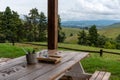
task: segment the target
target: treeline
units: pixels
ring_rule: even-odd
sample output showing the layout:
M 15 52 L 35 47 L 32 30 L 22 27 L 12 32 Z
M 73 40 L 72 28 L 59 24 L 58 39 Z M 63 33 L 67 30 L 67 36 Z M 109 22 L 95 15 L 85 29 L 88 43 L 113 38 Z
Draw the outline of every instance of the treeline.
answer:
M 39 13 L 38 9 L 34 8 L 29 11 L 28 15 L 24 15 L 24 19 L 20 19 L 20 15 L 16 12 L 11 10 L 10 7 L 6 7 L 5 11 L 1 12 L 0 13 L 0 41 L 1 43 L 6 42 L 10 42 L 14 45 L 15 42 L 36 42 L 47 41 L 47 30 L 48 26 L 47 23 L 47 18 L 43 12 L 41 12 Z M 79 32 L 78 37 L 78 44 L 82 45 L 91 46 L 99 47 L 103 48 L 116 49 L 120 49 L 120 35 L 115 39 L 111 39 L 99 34 L 98 33 L 98 32 L 95 25 L 94 25 L 89 28 L 86 28 Z M 61 19 L 59 15 L 58 16 L 58 42 L 64 42 L 64 41 L 66 37 L 65 33 L 63 32 L 62 31 L 61 23 Z M 73 36 L 73 34 L 70 34 L 70 36 Z M 88 32 L 85 31 L 87 30 Z
M 83 28 L 83 30 L 79 32 L 78 37 L 78 44 L 82 45 L 91 46 L 103 48 L 114 49 L 120 49 L 120 35 L 117 35 L 119 36 L 115 39 L 111 39 L 99 34 L 98 33 L 96 26 L 97 25 L 95 25 L 91 26 L 88 30 L 88 34 Z
M 28 41 L 26 42 L 41 41 L 47 41 L 47 18 L 43 12 L 41 12 L 39 13 L 38 9 L 34 8 L 30 10 L 28 15 L 24 15 L 24 19 L 22 19 L 24 20 L 20 19 L 20 15 L 16 12 L 11 10 L 10 7 L 6 7 L 5 11 L 4 12 L 0 12 L 0 42 L 4 42 L 9 41 L 7 42 L 12 42 L 14 46 L 15 41 L 16 42 L 23 42 Z M 59 14 L 58 17 L 58 40 L 59 42 L 63 42 L 65 38 L 65 34 L 66 33 L 62 32 L 61 24 L 61 20 Z

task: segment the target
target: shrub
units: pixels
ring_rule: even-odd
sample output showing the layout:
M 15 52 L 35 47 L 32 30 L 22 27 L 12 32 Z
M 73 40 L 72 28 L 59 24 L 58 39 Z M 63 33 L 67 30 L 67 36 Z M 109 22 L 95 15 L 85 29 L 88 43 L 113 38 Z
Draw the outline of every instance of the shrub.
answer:
M 104 48 L 111 49 L 115 49 L 116 48 L 116 44 L 109 41 L 106 41 L 105 46 L 104 44 Z

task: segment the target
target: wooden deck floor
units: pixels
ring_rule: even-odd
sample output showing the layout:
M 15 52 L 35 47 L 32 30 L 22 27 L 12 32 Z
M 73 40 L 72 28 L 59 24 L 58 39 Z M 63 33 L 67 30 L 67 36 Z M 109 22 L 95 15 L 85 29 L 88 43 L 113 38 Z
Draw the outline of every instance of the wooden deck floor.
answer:
M 88 55 L 88 53 L 76 52 L 70 52 L 66 51 L 66 52 L 59 53 L 58 55 L 62 56 L 62 61 L 60 63 L 56 64 L 40 63 L 38 63 L 34 65 L 27 65 L 25 56 L 14 59 L 9 61 L 5 64 L 4 65 L 0 65 L 0 80 L 53 80 L 55 79 L 69 69 L 78 62 L 84 58 Z

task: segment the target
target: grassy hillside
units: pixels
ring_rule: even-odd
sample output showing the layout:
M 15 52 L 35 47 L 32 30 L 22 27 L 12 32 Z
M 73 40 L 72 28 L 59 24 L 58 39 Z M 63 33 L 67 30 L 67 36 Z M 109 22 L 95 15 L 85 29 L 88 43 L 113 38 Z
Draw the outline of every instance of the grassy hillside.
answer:
M 67 38 L 66 38 L 64 42 L 67 43 L 77 43 L 78 42 L 77 37 L 77 33 L 78 35 L 79 31 L 82 31 L 78 28 L 63 28 L 63 32 L 65 32 Z M 69 36 L 72 34 L 73 34 L 73 36 Z
M 113 27 L 111 28 L 116 27 L 120 27 L 120 23 L 115 23 L 106 27 Z
M 100 34 L 106 36 L 106 37 L 115 39 L 120 33 L 120 27 L 117 25 L 113 25 L 109 26 L 107 28 L 99 29 L 98 32 Z M 77 33 L 78 35 L 79 31 L 82 31 L 78 28 L 63 28 L 63 30 L 65 33 L 67 37 L 65 41 L 65 43 L 77 43 L 78 42 L 78 38 Z M 71 32 L 73 35 L 74 36 L 70 36 Z M 88 32 L 87 30 L 86 32 Z
M 69 37 L 71 33 L 75 36 L 76 35 L 80 32 L 78 31 L 81 31 L 81 29 L 77 28 L 62 28 L 62 31 L 65 32 L 67 37 Z
M 120 33 L 120 27 L 108 27 L 110 28 L 106 28 L 99 30 L 99 32 L 101 35 L 105 35 L 106 37 L 115 39 Z
M 82 30 L 78 28 L 62 28 L 63 30 L 63 32 L 65 32 L 67 38 L 66 39 L 64 42 L 67 43 L 77 43 L 78 41 L 77 37 L 78 38 L 77 34 L 78 36 L 78 33 Z M 73 34 L 73 36 L 69 36 L 72 34 Z
M 117 55 L 104 53 L 104 56 L 103 57 L 99 57 L 99 54 L 97 53 L 90 53 L 89 57 L 88 57 L 81 61 L 86 72 L 91 73 L 92 73 L 96 70 L 99 70 L 108 71 L 112 73 L 111 80 L 120 80 L 120 55 Z M 38 51 L 38 50 L 47 49 L 46 43 L 42 43 L 36 42 L 38 43 L 34 42 L 36 43 L 22 44 L 24 43 L 18 43 L 14 46 L 11 46 L 13 45 L 6 43 L 8 44 L 4 43 L 6 44 L 0 44 L 0 57 L 8 57 L 12 58 L 17 57 L 24 55 L 25 55 L 25 54 L 21 48 L 22 47 L 24 47 L 27 51 L 27 49 L 31 49 L 30 50 L 34 48 Z M 93 50 L 98 51 L 101 49 L 99 48 L 85 46 L 81 46 L 76 44 L 68 44 L 60 43 L 59 46 L 59 50 L 75 50 L 73 51 L 80 50 Z M 115 52 L 120 52 L 120 50 L 110 49 L 105 49 L 103 50 Z M 69 49 L 66 49 L 67 48 Z

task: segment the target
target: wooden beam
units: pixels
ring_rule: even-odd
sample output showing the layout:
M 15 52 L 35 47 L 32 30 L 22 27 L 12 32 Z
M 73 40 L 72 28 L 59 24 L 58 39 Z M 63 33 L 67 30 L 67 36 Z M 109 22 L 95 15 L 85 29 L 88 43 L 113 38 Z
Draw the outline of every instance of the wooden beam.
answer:
M 48 50 L 56 50 L 57 49 L 58 37 L 58 0 L 48 0 Z

